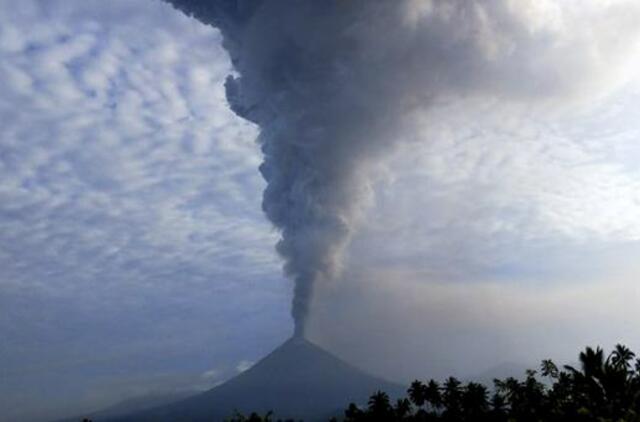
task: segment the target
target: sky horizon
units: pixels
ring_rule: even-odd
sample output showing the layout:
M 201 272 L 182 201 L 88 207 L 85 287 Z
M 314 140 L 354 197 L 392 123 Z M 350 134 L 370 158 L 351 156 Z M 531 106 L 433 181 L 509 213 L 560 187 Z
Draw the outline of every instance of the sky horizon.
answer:
M 312 288 L 305 322 L 307 338 L 360 368 L 391 380 L 405 382 L 415 378 L 471 377 L 505 364 L 533 366 L 546 357 L 571 363 L 582 346 L 599 345 L 608 350 L 618 342 L 640 351 L 640 284 L 640 122 L 639 32 L 633 20 L 640 12 L 630 0 L 610 0 L 603 12 L 590 0 L 583 9 L 553 1 L 493 1 L 479 22 L 495 20 L 505 33 L 473 35 L 488 42 L 464 46 L 447 61 L 433 79 L 414 77 L 430 60 L 392 63 L 379 68 L 393 75 L 380 91 L 409 93 L 422 84 L 429 87 L 428 106 L 416 107 L 404 97 L 381 102 L 378 91 L 364 92 L 362 101 L 377 108 L 360 116 L 364 121 L 388 107 L 407 107 L 407 114 L 391 109 L 393 146 L 382 145 L 387 121 L 372 126 L 375 152 L 364 152 L 369 142 L 338 150 L 321 165 L 338 167 L 349 153 L 360 159 L 344 193 L 358 197 L 347 207 L 326 193 L 348 224 L 348 236 L 335 235 L 335 248 L 322 255 L 325 244 L 308 234 L 300 238 L 318 248 L 320 258 L 274 249 L 287 226 L 276 211 L 263 212 L 263 191 L 269 186 L 258 169 L 265 158 L 256 137 L 279 130 L 241 118 L 224 88 L 229 75 L 238 76 L 219 30 L 158 0 L 25 0 L 18 3 L 0 0 L 0 357 L 0 422 L 49 420 L 93 410 L 133 397 L 159 393 L 206 390 L 241 372 L 292 335 L 293 272 L 283 273 L 283 263 L 332 266 Z M 384 41 L 356 25 L 354 32 L 381 49 L 362 57 L 386 60 L 406 36 L 402 28 Z M 419 32 L 419 19 L 431 19 L 436 12 L 412 0 L 404 0 L 407 27 Z M 450 27 L 436 20 L 437 33 L 416 34 L 449 41 Z M 476 64 L 473 47 L 490 57 L 491 67 Z M 386 81 L 386 73 L 360 82 L 364 88 Z M 503 58 L 500 53 L 516 51 L 524 38 L 526 51 Z M 325 49 L 323 36 L 304 40 Z M 526 78 L 543 75 L 536 85 Z

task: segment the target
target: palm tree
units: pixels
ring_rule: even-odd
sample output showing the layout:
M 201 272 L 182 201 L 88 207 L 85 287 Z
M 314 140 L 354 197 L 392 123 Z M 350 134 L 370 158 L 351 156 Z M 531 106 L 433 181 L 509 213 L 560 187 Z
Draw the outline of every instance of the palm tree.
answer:
M 546 398 L 544 385 L 539 382 L 536 377 L 537 372 L 533 370 L 527 370 L 526 373 L 527 376 L 523 384 L 524 390 L 525 403 L 533 409 L 535 410 L 529 414 L 534 415 L 534 418 L 543 415 L 546 410 Z
M 404 398 L 402 399 L 398 399 L 395 406 L 394 411 L 395 416 L 397 421 L 401 421 L 406 419 L 411 412 L 411 403 L 408 399 Z
M 461 400 L 460 381 L 454 377 L 450 377 L 444 382 L 443 403 L 445 409 L 443 415 L 446 420 L 459 420 L 461 412 Z
M 236 410 L 234 416 L 228 421 L 233 422 L 271 422 L 272 420 L 271 418 L 274 412 L 268 411 L 264 416 L 260 416 L 257 412 L 252 412 L 247 418 Z
M 564 415 L 571 414 L 576 407 L 575 386 L 573 376 L 566 372 L 560 371 L 551 389 L 547 394 L 547 398 L 552 411 L 552 413 Z
M 607 400 L 607 396 L 603 382 L 603 377 L 608 370 L 605 364 L 604 353 L 600 346 L 595 349 L 587 346 L 584 351 L 579 354 L 579 358 L 581 366 L 581 371 L 578 370 L 571 366 L 565 365 L 565 369 L 569 371 L 572 377 L 572 382 L 575 394 L 574 401 L 577 407 L 587 410 L 591 414 L 595 414 L 597 409 L 603 409 Z
M 559 374 L 559 370 L 555 363 L 550 359 L 547 359 L 542 361 L 541 366 L 541 372 L 542 376 L 549 377 L 553 379 L 557 379 Z
M 362 420 L 364 413 L 356 404 L 352 403 L 350 403 L 348 407 L 344 412 L 345 416 L 345 422 L 354 422 Z
M 621 344 L 617 344 L 607 360 L 614 368 L 623 369 L 627 371 L 631 369 L 631 361 L 635 358 L 635 354 L 630 349 L 625 346 Z
M 438 382 L 432 379 L 427 385 L 424 392 L 425 394 L 425 401 L 429 403 L 433 411 L 437 412 L 443 405 L 443 401 L 442 396 Z
M 536 371 L 530 370 L 526 372 L 526 378 L 521 380 L 511 377 L 504 380 L 495 380 L 496 390 L 489 403 L 487 387 L 470 381 L 463 389 L 457 378 L 449 377 L 441 387 L 434 379 L 425 385 L 419 381 L 414 381 L 408 391 L 409 399 L 399 399 L 393 407 L 389 403 L 389 397 L 380 391 L 370 397 L 368 411 L 363 411 L 353 404 L 345 411 L 346 422 L 433 422 L 437 421 L 474 422 L 563 422 L 570 421 L 593 422 L 640 422 L 640 359 L 635 359 L 635 354 L 625 346 L 617 345 L 605 360 L 603 349 L 587 347 L 579 356 L 580 370 L 566 365 L 562 371 L 549 359 L 542 361 L 540 374 L 554 381 L 550 389 L 536 379 Z M 419 408 L 416 412 L 412 412 L 412 402 Z M 429 404 L 427 410 L 421 407 Z
M 599 347 L 595 349 L 586 346 L 585 351 L 579 353 L 579 358 L 581 366 L 581 370 L 578 370 L 572 366 L 568 365 L 565 365 L 565 369 L 569 371 L 573 377 L 576 384 L 590 385 L 592 387 L 601 389 L 600 381 L 605 370 L 604 351 Z
M 504 396 L 499 393 L 500 392 L 496 392 L 492 395 L 490 406 L 491 404 L 491 419 L 495 422 L 506 420 L 507 410 L 506 402 Z
M 585 351 L 579 353 L 579 358 L 581 365 L 582 375 L 587 378 L 593 378 L 597 379 L 603 373 L 605 360 L 604 359 L 604 352 L 599 346 L 595 349 L 586 346 Z M 574 374 L 580 373 L 576 369 L 567 365 L 564 367 Z
M 468 383 L 463 392 L 461 398 L 461 404 L 464 412 L 470 420 L 472 420 L 485 414 L 488 410 L 488 391 L 486 387 L 477 383 L 472 382 Z
M 426 398 L 426 388 L 424 384 L 418 380 L 414 380 L 411 384 L 408 390 L 409 397 L 416 406 L 420 408 L 424 405 Z
M 373 417 L 373 420 L 387 421 L 392 419 L 392 408 L 389 397 L 386 393 L 381 391 L 376 391 L 370 398 L 368 402 L 368 414 Z

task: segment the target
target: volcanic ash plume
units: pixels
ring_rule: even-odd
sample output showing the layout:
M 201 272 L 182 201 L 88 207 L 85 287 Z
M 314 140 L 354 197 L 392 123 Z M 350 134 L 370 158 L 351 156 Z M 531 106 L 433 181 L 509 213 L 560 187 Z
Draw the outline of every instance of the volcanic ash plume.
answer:
M 225 0 L 169 0 L 173 5 L 205 22 L 219 28 L 238 76 L 229 76 L 226 85 L 228 102 L 237 114 L 260 125 L 259 143 L 265 158 L 260 170 L 267 183 L 262 209 L 282 234 L 277 249 L 285 261 L 285 273 L 296 282 L 292 310 L 297 335 L 303 335 L 315 283 L 334 278 L 339 274 L 342 255 L 370 193 L 370 181 L 377 164 L 436 103 L 469 96 L 510 101 L 555 101 L 595 94 L 595 87 L 611 86 L 609 82 L 622 79 L 621 64 L 636 51 L 638 9 L 635 0 L 606 1 L 524 0 L 299 0 L 295 1 Z

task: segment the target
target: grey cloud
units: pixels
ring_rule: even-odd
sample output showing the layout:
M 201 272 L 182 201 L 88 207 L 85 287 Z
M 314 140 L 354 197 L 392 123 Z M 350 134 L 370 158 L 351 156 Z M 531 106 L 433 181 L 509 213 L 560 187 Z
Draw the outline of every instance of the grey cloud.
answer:
M 632 16 L 638 18 L 639 8 L 630 1 L 613 2 L 603 11 L 595 1 L 579 7 L 558 2 L 463 1 L 329 2 L 266 2 L 171 0 L 173 4 L 220 29 L 238 75 L 227 78 L 227 97 L 236 113 L 258 124 L 264 160 L 260 170 L 267 183 L 263 198 L 263 210 L 282 235 L 276 249 L 285 260 L 284 271 L 296 281 L 292 311 L 298 335 L 303 333 L 316 281 L 336 279 L 343 265 L 343 254 L 367 204 L 372 200 L 371 178 L 379 161 L 394 148 L 420 117 L 437 106 L 439 101 L 453 97 L 481 97 L 513 102 L 541 101 L 547 105 L 570 98 L 595 97 L 594 86 L 607 86 L 596 94 L 606 93 L 625 62 L 629 51 L 618 46 L 621 35 L 637 52 L 638 32 Z
M 605 278 L 600 273 L 554 275 L 544 280 L 548 285 L 529 280 L 523 282 L 522 272 L 518 272 L 508 279 L 478 274 L 472 281 L 448 280 L 431 273 L 421 273 L 412 269 L 379 268 L 350 270 L 340 288 L 323 285 L 319 286 L 311 317 L 309 330 L 312 338 L 347 359 L 374 373 L 407 382 L 413 379 L 444 378 L 453 374 L 463 378 L 472 377 L 501 364 L 512 363 L 521 368 L 534 368 L 540 360 L 551 357 L 559 361 L 568 362 L 575 358 L 576 351 L 588 344 L 606 345 L 620 342 L 638 347 L 637 339 L 632 335 L 637 329 L 637 263 L 627 261 L 626 265 L 608 269 Z M 628 258 L 637 257 L 639 249 L 637 244 L 628 254 Z M 583 257 L 600 259 L 597 254 Z

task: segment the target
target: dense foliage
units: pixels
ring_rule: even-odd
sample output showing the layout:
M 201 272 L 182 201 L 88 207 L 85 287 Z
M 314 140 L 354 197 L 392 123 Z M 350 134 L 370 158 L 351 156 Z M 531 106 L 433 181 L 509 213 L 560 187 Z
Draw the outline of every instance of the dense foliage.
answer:
M 495 387 L 491 393 L 486 386 L 473 382 L 463 385 L 452 376 L 442 384 L 432 380 L 426 384 L 414 380 L 408 391 L 408 398 L 399 399 L 393 406 L 385 392 L 378 392 L 369 398 L 368 407 L 362 409 L 352 403 L 345 412 L 345 422 L 374 421 L 431 421 L 552 422 L 590 421 L 599 422 L 640 422 L 640 359 L 635 359 L 635 354 L 625 346 L 618 345 L 606 358 L 602 349 L 587 348 L 579 354 L 580 368 L 565 365 L 561 370 L 552 360 L 545 360 L 541 363 L 539 374 L 550 382 L 544 384 L 537 377 L 538 371 L 528 370 L 524 379 L 509 378 L 494 381 Z
M 407 391 L 407 397 L 398 399 L 394 404 L 387 394 L 379 391 L 372 395 L 366 405 L 350 404 L 344 412 L 344 422 L 446 421 L 465 422 L 624 422 L 640 422 L 640 361 L 631 350 L 622 345 L 617 345 L 607 357 L 602 349 L 588 347 L 579 355 L 580 367 L 576 368 L 566 365 L 560 369 L 552 360 L 544 360 L 541 364 L 539 371 L 529 370 L 523 379 L 509 378 L 502 380 L 494 380 L 495 387 L 491 390 L 482 384 L 471 382 L 464 385 L 456 378 L 450 377 L 442 383 L 432 380 L 425 383 L 415 380 Z M 270 415 L 263 417 L 254 414 L 248 418 L 234 419 L 255 422 L 270 421 Z M 541 382 L 537 375 L 548 382 Z

